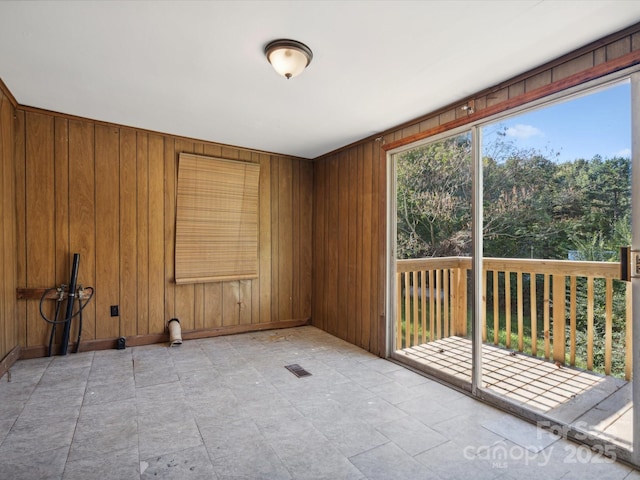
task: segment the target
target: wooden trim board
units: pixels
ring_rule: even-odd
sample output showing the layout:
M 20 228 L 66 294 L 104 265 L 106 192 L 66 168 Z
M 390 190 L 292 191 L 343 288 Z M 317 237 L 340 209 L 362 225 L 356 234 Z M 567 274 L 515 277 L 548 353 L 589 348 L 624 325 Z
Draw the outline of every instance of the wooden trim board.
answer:
M 309 325 L 310 318 L 261 324 L 241 325 L 226 327 L 218 327 L 200 330 L 181 331 L 183 340 L 190 340 L 237 334 L 268 330 L 292 328 Z M 169 339 L 168 333 L 160 334 L 137 335 L 126 337 L 126 346 L 131 347 L 162 343 L 168 343 Z M 117 338 L 82 341 L 79 352 L 116 349 Z M 16 347 L 19 360 L 45 357 L 48 353 L 48 348 L 43 346 L 20 348 Z M 71 343 L 68 348 L 68 352 L 75 352 L 75 344 Z M 54 345 L 53 349 L 54 355 L 59 351 L 60 345 Z M 2 371 L 2 363 L 0 363 L 0 374 Z

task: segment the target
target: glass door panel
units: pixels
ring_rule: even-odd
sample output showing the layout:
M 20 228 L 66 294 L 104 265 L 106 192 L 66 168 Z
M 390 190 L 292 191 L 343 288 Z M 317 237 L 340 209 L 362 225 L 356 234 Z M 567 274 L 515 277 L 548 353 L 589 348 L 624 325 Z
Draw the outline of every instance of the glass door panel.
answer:
M 631 351 L 631 288 L 619 278 L 619 245 L 631 245 L 631 90 L 629 81 L 622 81 L 579 96 L 487 125 L 482 128 L 483 198 L 483 249 L 482 388 L 522 408 L 628 449 L 632 446 Z
M 470 337 L 471 329 L 470 318 L 471 220 L 472 171 L 471 164 L 471 132 L 465 132 L 394 154 L 396 223 L 395 248 L 395 315 L 393 357 L 432 374 L 446 377 L 453 383 L 468 386 L 471 379 L 472 356 Z

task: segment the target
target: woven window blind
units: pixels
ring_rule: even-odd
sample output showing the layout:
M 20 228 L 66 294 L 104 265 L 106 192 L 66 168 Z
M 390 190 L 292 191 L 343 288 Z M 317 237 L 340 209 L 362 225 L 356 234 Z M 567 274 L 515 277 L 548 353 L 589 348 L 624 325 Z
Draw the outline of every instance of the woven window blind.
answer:
M 175 257 L 175 279 L 177 284 L 212 282 L 256 278 L 258 274 L 258 187 L 260 165 L 256 164 L 183 153 L 179 155 L 178 175 Z

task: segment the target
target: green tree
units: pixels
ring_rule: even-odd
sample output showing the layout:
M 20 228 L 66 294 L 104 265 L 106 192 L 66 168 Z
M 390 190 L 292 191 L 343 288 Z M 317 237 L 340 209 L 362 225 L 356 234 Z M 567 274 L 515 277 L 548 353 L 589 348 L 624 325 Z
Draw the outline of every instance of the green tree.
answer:
M 471 188 L 470 135 L 462 135 L 411 150 L 400 155 L 397 161 L 397 200 L 398 258 L 413 258 L 470 254 Z

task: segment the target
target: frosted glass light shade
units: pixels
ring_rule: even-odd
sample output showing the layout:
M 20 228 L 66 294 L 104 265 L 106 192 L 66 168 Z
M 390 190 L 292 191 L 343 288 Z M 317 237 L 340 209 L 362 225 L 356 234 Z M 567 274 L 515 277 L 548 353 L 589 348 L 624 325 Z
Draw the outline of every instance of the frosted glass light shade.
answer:
M 289 79 L 298 75 L 309 65 L 313 56 L 311 50 L 305 45 L 299 42 L 292 40 L 281 39 L 273 41 L 266 46 L 264 52 L 267 58 L 277 73 Z

